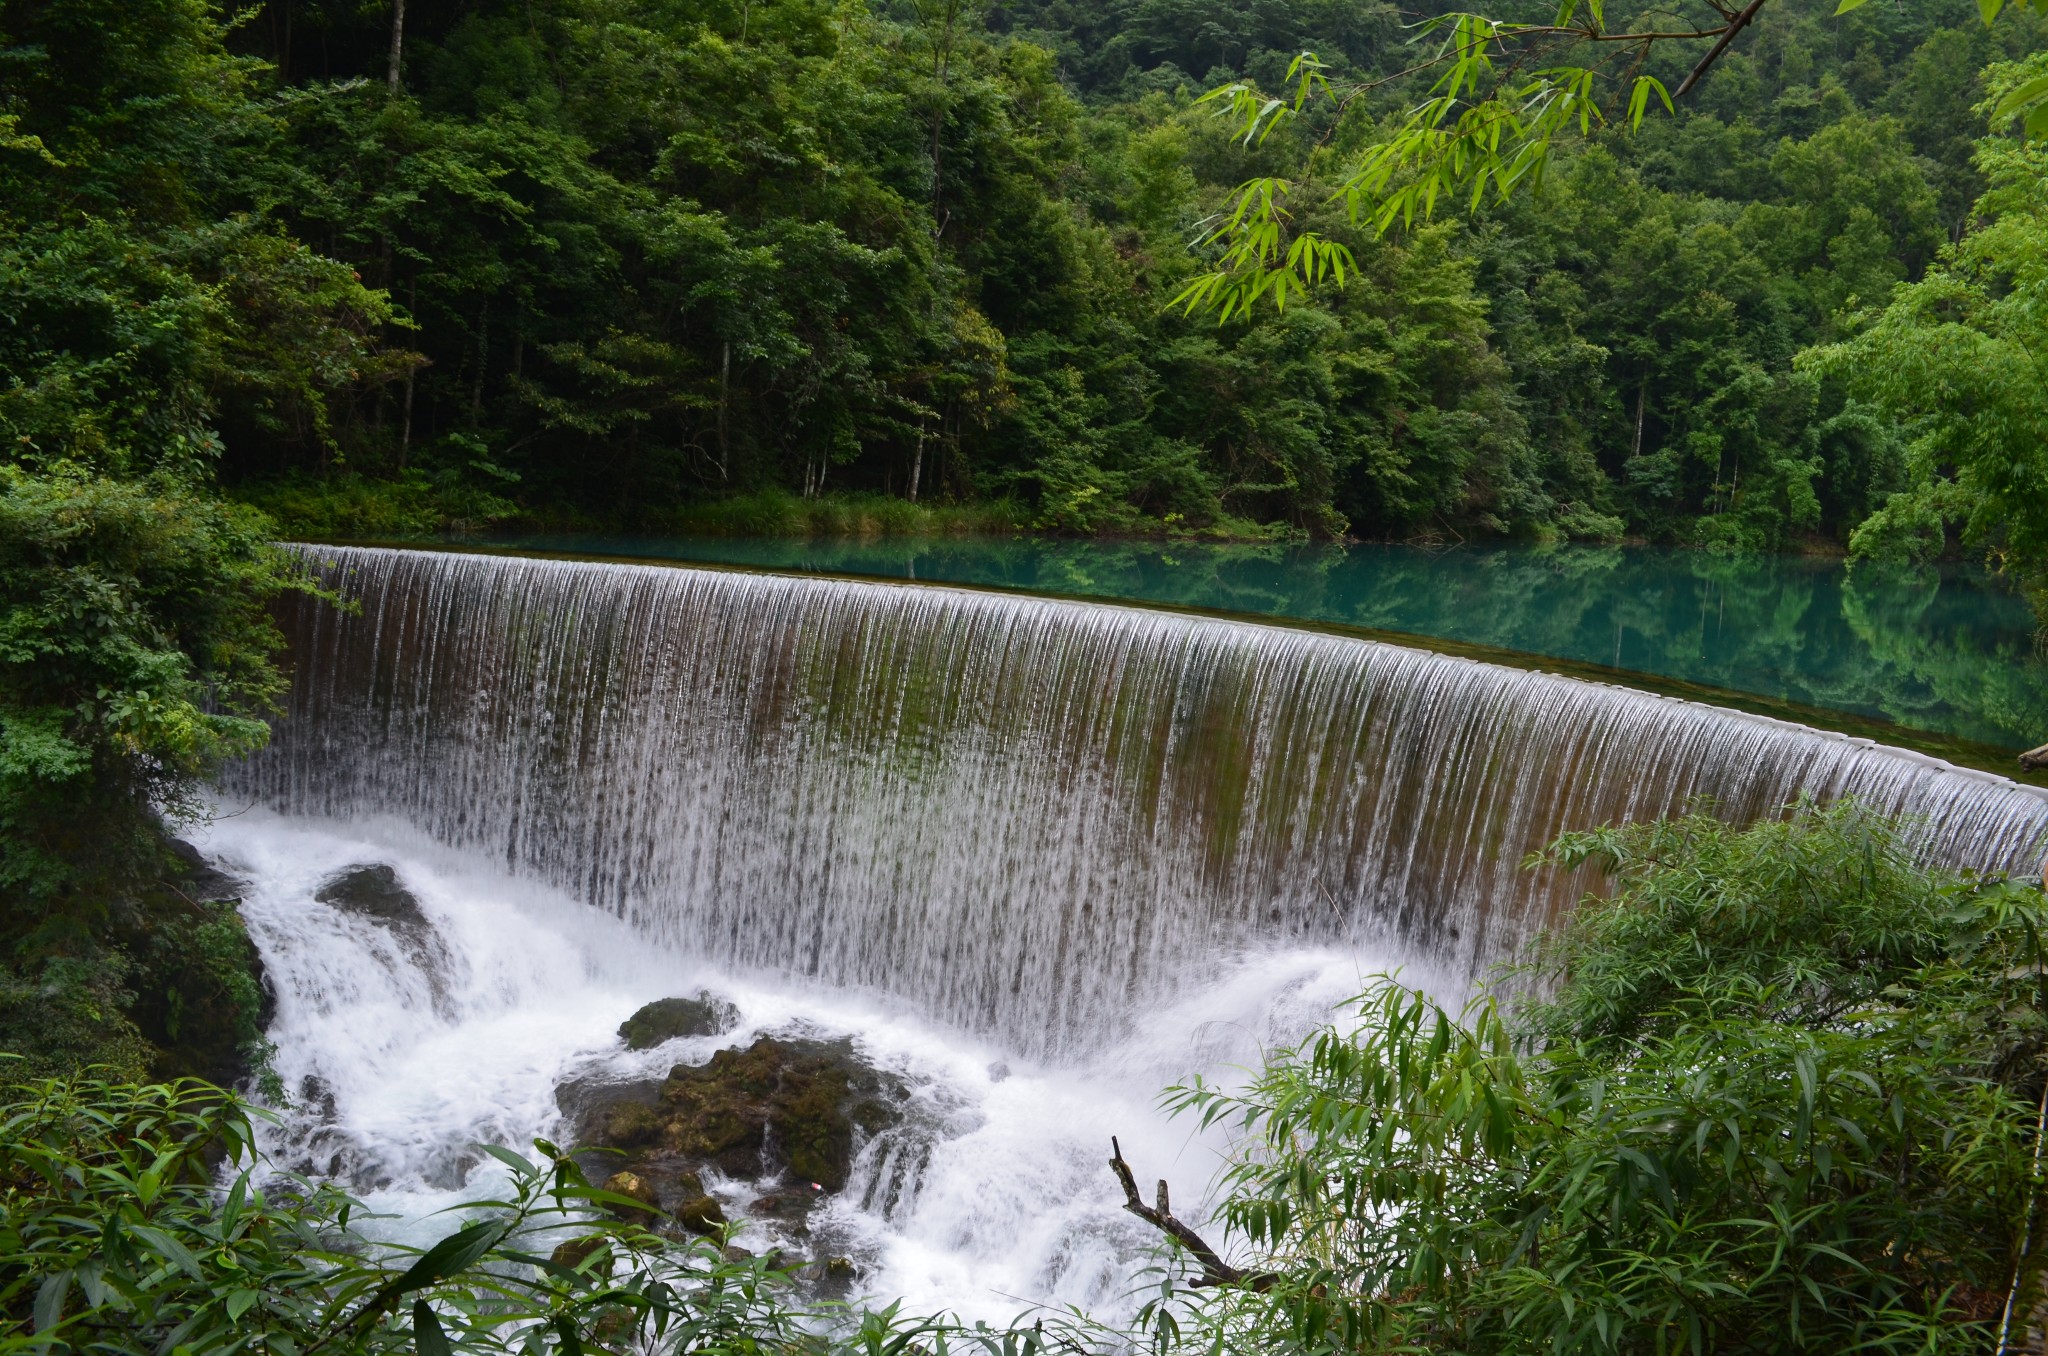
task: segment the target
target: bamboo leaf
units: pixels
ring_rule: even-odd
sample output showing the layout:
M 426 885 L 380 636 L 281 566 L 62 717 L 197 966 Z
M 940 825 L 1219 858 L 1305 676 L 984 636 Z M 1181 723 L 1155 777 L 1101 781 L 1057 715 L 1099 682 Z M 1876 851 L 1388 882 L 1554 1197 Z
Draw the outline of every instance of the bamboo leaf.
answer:
M 413 1308 L 413 1327 L 414 1345 L 418 1356 L 452 1356 L 452 1346 L 435 1312 L 424 1298 L 415 1301 Z
M 40 1334 L 55 1328 L 62 1320 L 65 1303 L 70 1289 L 73 1274 L 67 1270 L 46 1277 L 39 1286 L 33 1308 L 32 1319 L 34 1331 Z

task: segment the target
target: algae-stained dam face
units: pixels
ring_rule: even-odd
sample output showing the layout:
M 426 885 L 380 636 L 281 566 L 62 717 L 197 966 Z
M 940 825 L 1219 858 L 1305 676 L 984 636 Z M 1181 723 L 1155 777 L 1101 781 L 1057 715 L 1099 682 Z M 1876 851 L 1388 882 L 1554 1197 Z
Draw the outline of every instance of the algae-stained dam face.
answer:
M 229 790 L 287 813 L 348 821 L 384 816 L 616 915 L 645 937 L 714 962 L 893 994 L 933 1020 L 1034 1058 L 1086 1051 L 1218 959 L 1262 948 L 1341 941 L 1457 978 L 1505 957 L 1581 885 L 1520 867 L 1524 856 L 1567 829 L 1662 815 L 1706 795 L 1734 816 L 1766 815 L 1804 791 L 1922 817 L 1932 855 L 1987 870 L 2032 867 L 2048 829 L 2048 797 L 1997 778 L 1821 732 L 1680 701 L 1345 637 L 1127 608 L 935 588 L 678 568 L 350 548 L 306 548 L 321 577 L 355 608 L 299 599 L 284 618 L 299 679 L 275 742 Z

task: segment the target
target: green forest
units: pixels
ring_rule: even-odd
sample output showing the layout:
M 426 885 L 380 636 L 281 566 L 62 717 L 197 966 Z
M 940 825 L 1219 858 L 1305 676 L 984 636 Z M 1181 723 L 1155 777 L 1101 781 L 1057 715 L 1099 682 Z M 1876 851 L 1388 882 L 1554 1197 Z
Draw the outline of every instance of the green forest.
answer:
M 1170 304 L 1217 256 L 1211 225 L 1239 183 L 1262 174 L 1328 175 L 1388 131 L 1439 75 L 1418 15 L 1362 0 L 1138 0 L 1134 3 L 763 0 L 270 0 L 219 7 L 193 0 L 2 6 L 0 222 L 9 324 L 0 333 L 0 417 L 15 465 L 210 478 L 302 534 L 391 536 L 504 522 L 771 531 L 852 495 L 875 522 L 1237 537 L 1639 539 L 1751 550 L 1810 548 L 1912 556 L 1987 550 L 2025 575 L 2048 551 L 2031 291 L 2041 268 L 2040 153 L 1989 117 L 1993 95 L 2029 78 L 2044 20 L 2028 11 L 1985 23 L 1970 0 L 1867 6 L 1836 19 L 1822 0 L 1771 3 L 1690 96 L 1631 130 L 1620 115 L 1560 143 L 1540 184 L 1381 234 L 1304 186 L 1303 220 L 1347 246 L 1357 269 L 1343 284 L 1227 319 Z M 1304 49 L 1326 66 L 1334 96 L 1250 144 L 1203 94 L 1237 81 L 1277 90 Z M 1696 51 L 1652 49 L 1646 67 L 1681 73 Z

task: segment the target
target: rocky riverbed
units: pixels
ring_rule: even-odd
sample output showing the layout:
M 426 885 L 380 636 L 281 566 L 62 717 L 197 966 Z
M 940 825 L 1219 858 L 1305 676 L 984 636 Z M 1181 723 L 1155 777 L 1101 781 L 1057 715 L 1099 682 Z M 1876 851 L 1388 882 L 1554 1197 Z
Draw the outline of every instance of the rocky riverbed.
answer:
M 857 1154 L 871 1139 L 904 1123 L 913 1094 L 900 1077 L 872 1066 L 850 1039 L 824 1040 L 783 1032 L 718 1050 L 702 1064 L 676 1064 L 658 1083 L 565 1083 L 557 1096 L 576 1129 L 576 1148 L 589 1176 L 623 1199 L 614 1208 L 653 1227 L 716 1237 L 741 1220 L 764 1226 L 754 1240 L 815 1260 L 820 1279 L 851 1275 L 851 1263 L 812 1246 L 808 1219 L 822 1201 L 847 1187 Z M 708 993 L 648 1003 L 620 1025 L 620 1039 L 630 1048 L 649 1048 L 669 1039 L 722 1035 L 738 1017 L 733 1005 Z

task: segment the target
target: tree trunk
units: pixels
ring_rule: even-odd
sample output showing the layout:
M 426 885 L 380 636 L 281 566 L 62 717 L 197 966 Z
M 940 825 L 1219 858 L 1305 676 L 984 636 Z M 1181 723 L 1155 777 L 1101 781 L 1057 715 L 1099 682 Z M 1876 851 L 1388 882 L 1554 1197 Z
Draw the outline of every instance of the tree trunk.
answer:
M 406 0 L 393 0 L 391 35 L 387 76 L 388 91 L 393 97 L 400 92 L 404 17 Z
M 472 430 L 480 424 L 481 404 L 486 373 L 488 354 L 488 299 L 480 310 L 478 334 L 477 366 L 473 382 L 470 410 L 470 422 Z
M 719 467 L 721 482 L 729 482 L 729 455 L 728 432 L 730 341 L 724 341 L 721 348 L 720 384 L 717 430 L 719 449 Z
M 408 367 L 405 378 L 402 413 L 401 440 L 397 467 L 403 472 L 407 464 L 412 427 L 416 368 Z
M 415 380 L 418 368 L 417 364 L 409 364 L 406 370 L 402 412 L 401 443 L 398 460 L 398 468 L 403 471 L 407 464 L 412 427 Z M 410 281 L 408 292 L 408 314 L 417 317 L 417 276 Z

